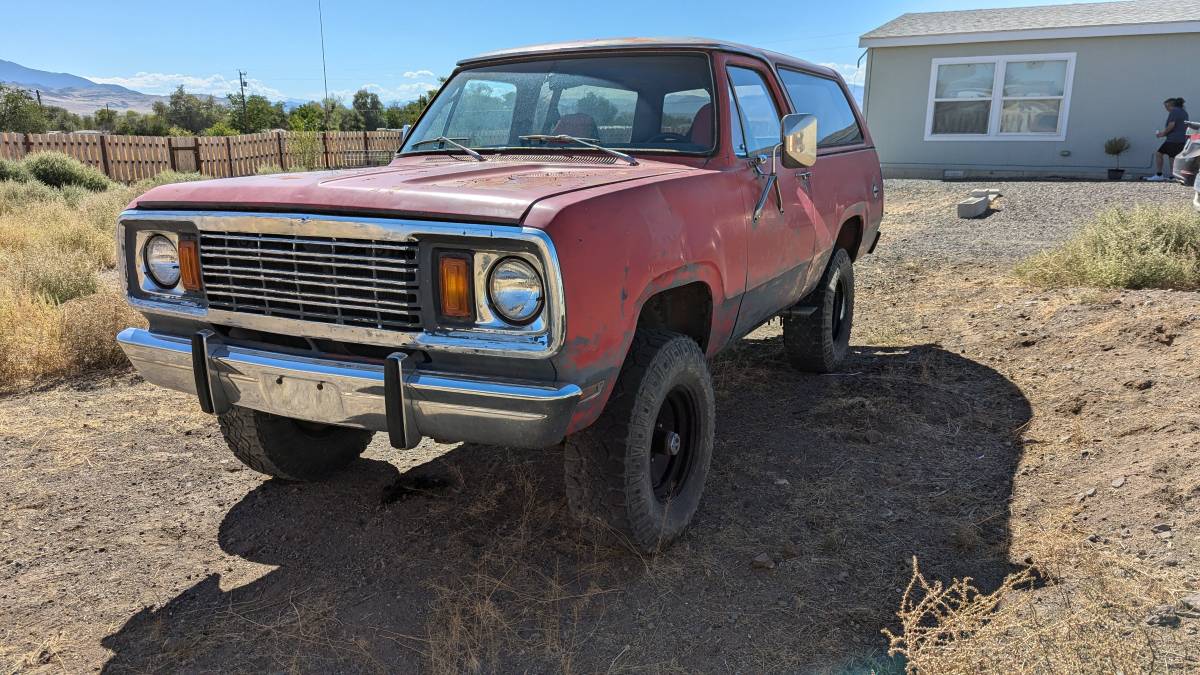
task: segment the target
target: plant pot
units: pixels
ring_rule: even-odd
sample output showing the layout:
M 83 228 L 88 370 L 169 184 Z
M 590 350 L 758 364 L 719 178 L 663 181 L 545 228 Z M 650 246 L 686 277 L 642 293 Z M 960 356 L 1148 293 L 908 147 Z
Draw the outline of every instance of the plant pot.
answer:
M 1107 169 L 1107 175 L 1109 180 L 1118 181 L 1122 179 L 1124 175 L 1125 171 L 1124 169 Z

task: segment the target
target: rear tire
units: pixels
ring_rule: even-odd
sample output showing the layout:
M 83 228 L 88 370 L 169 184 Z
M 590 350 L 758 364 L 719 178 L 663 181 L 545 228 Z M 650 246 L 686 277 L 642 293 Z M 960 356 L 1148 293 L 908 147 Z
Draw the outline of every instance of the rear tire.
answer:
M 241 407 L 235 407 L 219 416 L 219 425 L 227 444 L 237 459 L 250 468 L 261 473 L 284 480 L 307 482 L 323 480 L 344 468 L 363 452 L 373 437 L 372 431 L 311 423 Z
M 639 330 L 604 411 L 593 426 L 566 439 L 564 450 L 565 487 L 571 512 L 580 522 L 598 523 L 617 538 L 647 553 L 657 552 L 678 538 L 688 527 L 698 507 L 711 460 L 715 425 L 715 398 L 704 355 L 696 343 L 686 336 L 663 330 Z
M 838 249 L 834 254 L 817 288 L 797 306 L 816 308 L 808 316 L 783 314 L 783 340 L 787 356 L 794 367 L 804 371 L 820 373 L 834 372 L 839 368 L 849 352 L 849 341 L 852 328 L 854 311 L 854 275 L 852 263 L 845 249 Z

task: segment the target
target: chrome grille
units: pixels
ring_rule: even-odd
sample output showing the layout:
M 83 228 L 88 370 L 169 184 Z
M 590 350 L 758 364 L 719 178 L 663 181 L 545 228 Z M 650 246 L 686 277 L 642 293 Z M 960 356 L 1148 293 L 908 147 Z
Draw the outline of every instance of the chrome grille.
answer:
M 410 330 L 420 327 L 417 273 L 417 245 L 402 242 L 272 234 L 222 232 L 201 232 L 199 245 L 203 281 L 210 309 L 388 330 Z

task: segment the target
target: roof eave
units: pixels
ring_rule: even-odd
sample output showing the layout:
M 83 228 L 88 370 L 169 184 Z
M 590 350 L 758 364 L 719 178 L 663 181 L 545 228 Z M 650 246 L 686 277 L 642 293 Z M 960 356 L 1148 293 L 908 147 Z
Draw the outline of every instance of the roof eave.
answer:
M 1063 27 L 985 32 L 970 32 L 901 36 L 882 36 L 872 37 L 870 33 L 860 36 L 859 47 L 868 48 L 967 44 L 971 43 L 1102 37 L 1195 33 L 1200 33 L 1200 21 L 1182 21 L 1092 26 Z

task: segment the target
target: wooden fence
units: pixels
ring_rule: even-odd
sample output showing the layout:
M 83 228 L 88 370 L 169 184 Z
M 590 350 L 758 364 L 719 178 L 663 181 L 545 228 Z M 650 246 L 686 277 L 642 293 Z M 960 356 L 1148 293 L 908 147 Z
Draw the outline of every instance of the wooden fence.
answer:
M 170 137 L 64 133 L 56 134 L 28 134 L 0 132 L 0 158 L 19 159 L 31 153 L 50 151 L 62 152 L 102 171 L 114 180 L 128 183 L 151 177 L 162 171 L 198 172 L 211 177 L 228 177 L 254 174 L 262 166 L 275 165 L 287 169 L 295 167 L 319 168 L 346 168 L 386 164 L 401 142 L 401 131 L 363 131 L 303 132 L 275 131 L 235 136 L 216 136 Z

